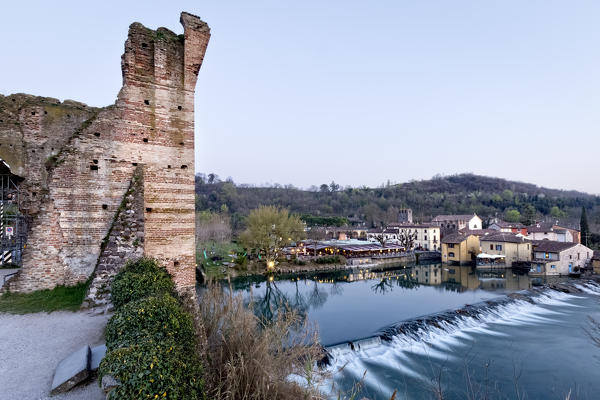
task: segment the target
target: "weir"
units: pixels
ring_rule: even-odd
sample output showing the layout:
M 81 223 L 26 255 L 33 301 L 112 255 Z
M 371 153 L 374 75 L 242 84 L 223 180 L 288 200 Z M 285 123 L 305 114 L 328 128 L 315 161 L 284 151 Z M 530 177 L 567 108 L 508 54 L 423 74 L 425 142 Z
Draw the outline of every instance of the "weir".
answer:
M 492 393 L 491 398 L 514 398 L 515 389 L 531 398 L 550 398 L 553 394 L 566 397 L 575 385 L 582 398 L 594 398 L 597 391 L 597 357 L 590 345 L 590 334 L 586 329 L 590 316 L 598 318 L 597 307 L 600 285 L 592 281 L 571 281 L 514 293 L 459 308 L 414 318 L 390 325 L 371 337 L 325 347 L 327 355 L 320 365 L 331 375 L 321 386 L 327 398 L 335 399 L 340 391 L 356 390 L 358 395 L 377 400 L 387 400 L 393 398 L 436 398 L 435 393 L 444 393 L 444 399 L 480 398 L 476 393 Z M 547 384 L 547 376 L 553 376 L 552 385 Z
M 545 321 L 544 317 L 535 315 L 536 304 L 554 305 L 559 303 L 571 294 L 584 293 L 600 295 L 600 285 L 592 280 L 578 283 L 573 282 L 563 283 L 558 286 L 525 290 L 498 297 L 452 310 L 447 310 L 399 322 L 384 328 L 372 336 L 333 344 L 325 347 L 326 354 L 320 364 L 329 365 L 340 364 L 340 358 L 345 359 L 353 354 L 380 346 L 390 346 L 410 347 L 418 344 L 424 344 L 439 340 L 441 336 L 455 334 L 465 329 L 486 329 L 482 326 L 488 322 L 533 321 Z

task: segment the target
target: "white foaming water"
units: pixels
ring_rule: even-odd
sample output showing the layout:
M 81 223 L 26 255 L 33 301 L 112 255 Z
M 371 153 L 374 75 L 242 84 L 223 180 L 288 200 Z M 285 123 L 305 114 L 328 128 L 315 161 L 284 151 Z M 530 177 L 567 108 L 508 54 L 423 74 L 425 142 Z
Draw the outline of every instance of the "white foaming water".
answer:
M 554 322 L 553 316 L 562 315 L 560 311 L 550 310 L 547 306 L 580 307 L 568 302 L 580 297 L 552 290 L 538 292 L 531 297 L 533 303 L 519 299 L 481 309 L 476 316 L 456 314 L 452 319 L 436 321 L 436 325 L 423 326 L 407 333 L 399 333 L 391 338 L 390 343 L 374 340 L 369 342 L 370 346 L 361 346 L 360 350 L 353 351 L 346 345 L 340 345 L 328 348 L 331 358 L 331 364 L 327 369 L 333 376 L 334 382 L 342 374 L 358 382 L 367 370 L 363 383 L 379 390 L 384 395 L 390 396 L 394 392 L 373 374 L 369 374 L 369 366 L 376 366 L 382 369 L 389 370 L 424 381 L 428 379 L 415 370 L 414 360 L 410 357 L 418 356 L 445 361 L 456 360 L 455 352 L 457 348 L 466 346 L 475 339 L 473 335 L 480 334 L 503 337 L 508 335 L 496 331 L 492 325 L 498 324 L 515 326 L 538 325 Z M 594 294 L 600 295 L 600 286 L 586 284 L 586 289 Z M 335 398 L 337 393 L 329 392 L 330 397 Z
M 594 295 L 600 295 L 600 285 L 594 282 L 590 281 L 589 281 L 582 284 L 575 284 L 574 286 L 586 293 Z

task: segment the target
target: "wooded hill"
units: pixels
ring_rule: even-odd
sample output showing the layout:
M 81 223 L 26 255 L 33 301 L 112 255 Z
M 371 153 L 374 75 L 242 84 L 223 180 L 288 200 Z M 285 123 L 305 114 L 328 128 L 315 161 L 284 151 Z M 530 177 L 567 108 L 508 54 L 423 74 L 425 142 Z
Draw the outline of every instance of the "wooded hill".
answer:
M 198 174 L 196 178 L 196 210 L 208 210 L 218 212 L 229 212 L 234 230 L 241 229 L 245 215 L 260 205 L 275 205 L 288 208 L 293 213 L 304 214 L 307 220 L 318 221 L 318 217 L 334 217 L 361 218 L 371 227 L 379 226 L 383 223 L 396 221 L 399 208 L 413 208 L 414 221 L 427 221 L 439 214 L 463 214 L 476 213 L 484 218 L 496 216 L 502 219 L 530 223 L 535 220 L 559 220 L 563 223 L 578 227 L 582 206 L 587 209 L 588 219 L 593 231 L 597 231 L 600 226 L 600 197 L 580 192 L 544 188 L 531 184 L 470 174 L 461 174 L 399 184 L 390 184 L 375 188 L 341 188 L 333 182 L 310 190 L 303 190 L 290 186 L 255 187 L 247 185 L 237 185 L 231 180 L 221 181 L 213 174 L 206 175 Z

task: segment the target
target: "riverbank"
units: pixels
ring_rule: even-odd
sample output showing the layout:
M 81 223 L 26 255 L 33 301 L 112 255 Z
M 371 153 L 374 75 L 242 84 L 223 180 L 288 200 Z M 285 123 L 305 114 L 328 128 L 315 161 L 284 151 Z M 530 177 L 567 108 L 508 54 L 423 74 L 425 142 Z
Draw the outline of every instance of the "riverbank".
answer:
M 289 262 L 279 264 L 273 272 L 266 271 L 262 266 L 245 270 L 224 267 L 217 275 L 212 274 L 208 274 L 208 279 L 217 280 L 221 280 L 229 278 L 256 277 L 262 276 L 267 277 L 275 275 L 287 275 L 311 273 L 323 273 L 359 269 L 376 269 L 380 270 L 393 269 L 401 266 L 413 264 L 420 262 L 429 263 L 438 261 L 441 262 L 441 258 L 438 253 L 432 252 L 425 252 L 421 253 L 413 253 L 395 257 L 372 258 L 371 262 L 356 264 L 347 263 L 321 264 L 317 263 L 312 260 L 303 260 L 302 264 L 297 264 Z
M 9 399 L 95 400 L 101 400 L 105 398 L 96 380 L 64 394 L 50 397 L 51 384 L 56 366 L 64 358 L 85 344 L 96 345 L 104 341 L 104 328 L 111 315 L 93 315 L 87 312 L 75 312 L 62 311 L 50 313 L 38 313 L 19 315 L 0 313 L 0 388 L 2 388 L 2 398 Z

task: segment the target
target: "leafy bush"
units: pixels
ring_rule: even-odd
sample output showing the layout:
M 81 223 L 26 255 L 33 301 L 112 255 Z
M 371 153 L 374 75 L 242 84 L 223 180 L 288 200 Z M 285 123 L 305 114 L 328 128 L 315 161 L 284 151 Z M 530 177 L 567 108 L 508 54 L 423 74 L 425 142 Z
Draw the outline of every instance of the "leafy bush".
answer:
M 315 263 L 320 264 L 341 264 L 345 263 L 345 258 L 341 256 L 337 255 L 333 256 L 328 256 L 320 257 L 315 259 Z
M 164 293 L 163 295 L 144 298 L 124 305 L 109 321 L 106 328 L 106 344 L 109 351 L 117 348 L 138 345 L 151 341 L 159 342 L 166 341 L 173 341 L 181 346 L 193 346 L 195 334 L 193 323 L 190 315 L 184 311 L 178 301 L 170 295 Z
M 200 361 L 194 352 L 176 345 L 171 341 L 148 341 L 143 344 L 117 349 L 108 353 L 101 363 L 99 369 L 100 383 L 105 375 L 110 375 L 118 379 L 121 384 L 110 392 L 108 399 L 204 399 L 202 378 L 203 374 Z
M 119 273 L 151 273 L 162 274 L 166 270 L 159 265 L 158 261 L 151 258 L 144 257 L 137 259 L 128 261 L 123 267 Z
M 123 268 L 115 277 L 111 289 L 111 293 L 112 301 L 116 309 L 118 309 L 129 302 L 134 301 L 152 295 L 157 295 L 165 293 L 173 293 L 174 285 L 167 271 L 163 268 L 159 266 L 155 260 L 142 258 L 136 261 L 127 263 Z

